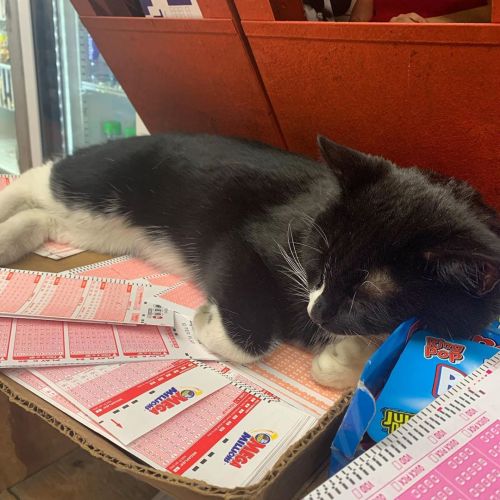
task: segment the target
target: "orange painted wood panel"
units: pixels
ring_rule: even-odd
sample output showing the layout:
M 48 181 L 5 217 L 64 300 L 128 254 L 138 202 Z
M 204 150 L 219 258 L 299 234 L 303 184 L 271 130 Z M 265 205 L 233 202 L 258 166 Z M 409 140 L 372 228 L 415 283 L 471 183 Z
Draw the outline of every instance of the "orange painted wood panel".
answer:
M 289 149 L 310 155 L 317 155 L 315 139 L 317 133 L 325 134 L 337 141 L 371 153 L 383 155 L 403 165 L 419 165 L 467 180 L 480 189 L 488 201 L 500 208 L 500 186 L 498 180 L 500 168 L 499 141 L 500 119 L 500 25 L 422 25 L 262 22 L 244 21 L 243 26 Z
M 150 132 L 170 131 L 205 132 L 246 137 L 264 141 L 277 146 L 285 146 L 278 126 L 257 71 L 241 36 L 232 20 L 220 19 L 193 20 L 97 17 L 82 17 L 83 22 Z

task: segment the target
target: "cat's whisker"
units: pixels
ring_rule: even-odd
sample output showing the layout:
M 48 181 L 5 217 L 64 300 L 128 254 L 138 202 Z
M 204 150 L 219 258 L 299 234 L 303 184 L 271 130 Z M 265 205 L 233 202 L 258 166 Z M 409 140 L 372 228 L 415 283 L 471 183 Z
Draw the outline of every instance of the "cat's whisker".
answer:
M 319 235 L 322 239 L 328 248 L 329 246 L 329 242 L 327 236 L 325 232 L 313 218 L 309 215 L 305 213 L 300 214 L 302 215 L 303 219 L 311 223 L 311 228 L 314 228 Z
M 309 248 L 314 251 L 321 254 L 323 252 L 317 248 L 307 244 L 299 242 L 297 242 L 294 244 L 301 246 Z
M 295 244 L 295 243 L 291 226 L 292 222 L 289 222 L 287 236 L 288 244 L 291 254 L 292 259 L 297 273 L 300 277 L 301 281 L 303 281 L 304 285 L 307 286 L 307 278 L 305 270 L 300 261 Z
M 278 247 L 280 252 L 288 266 L 280 266 L 286 269 L 285 275 L 286 273 L 292 280 L 303 288 L 304 291 L 308 293 L 308 287 L 307 278 L 305 272 L 301 266 L 299 267 L 295 261 L 285 250 L 279 243 L 276 243 Z
M 373 287 L 379 291 L 379 293 L 383 293 L 380 287 L 379 287 L 374 283 L 372 281 L 366 280 L 363 282 L 362 282 L 359 288 L 360 288 L 366 284 L 372 285 Z
M 357 289 L 353 295 L 350 306 L 348 314 L 350 316 L 352 312 L 354 305 L 356 296 L 358 292 L 361 287 L 361 286 L 357 288 Z

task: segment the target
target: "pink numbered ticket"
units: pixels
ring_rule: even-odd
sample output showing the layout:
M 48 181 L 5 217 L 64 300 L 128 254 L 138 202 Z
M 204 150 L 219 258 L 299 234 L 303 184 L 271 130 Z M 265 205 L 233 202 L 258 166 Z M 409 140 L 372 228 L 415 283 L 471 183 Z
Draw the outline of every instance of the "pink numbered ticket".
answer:
M 5 370 L 8 376 L 95 432 L 100 434 L 146 463 L 160 470 L 165 470 L 181 476 L 203 479 L 209 483 L 224 487 L 255 482 L 257 474 L 262 475 L 270 469 L 285 448 L 301 437 L 314 423 L 299 412 L 289 412 L 280 405 L 273 405 L 231 384 L 224 387 L 203 400 L 125 446 L 109 434 L 66 398 L 54 390 L 43 380 L 26 370 Z M 250 446 L 239 458 L 235 456 L 234 436 L 243 438 Z M 260 441 L 265 447 L 252 449 L 250 437 Z M 274 427 L 273 421 L 280 413 L 284 417 L 277 423 L 274 431 L 270 433 L 269 424 Z M 248 429 L 264 430 L 262 433 L 249 434 Z M 244 460 L 248 461 L 242 465 L 238 463 Z M 270 438 L 268 443 L 264 434 Z M 267 453 L 258 453 L 267 449 Z M 249 453 L 253 456 L 248 459 Z
M 52 259 L 53 260 L 60 260 L 64 258 L 72 256 L 84 252 L 84 250 L 72 247 L 68 244 L 49 241 L 41 247 L 34 251 L 34 253 L 40 256 Z
M 177 359 L 188 358 L 210 360 L 215 357 L 192 337 L 191 331 L 181 325 L 176 329 L 151 325 L 141 325 L 137 326 L 95 323 L 64 322 L 59 321 L 7 318 L 0 318 L 0 368 L 31 367 L 101 364 L 118 363 L 159 359 Z
M 132 280 L 147 280 L 148 277 L 161 276 L 161 272 L 149 264 L 139 259 L 134 258 L 130 256 L 121 256 L 85 266 L 83 266 L 66 271 L 61 274 L 68 275 L 89 276 L 93 277 Z M 176 277 L 176 282 L 182 281 L 180 277 Z
M 93 420 L 126 445 L 228 384 L 230 380 L 207 366 L 192 360 L 178 360 L 94 366 L 58 368 L 48 368 L 32 371 L 36 375 L 78 407 Z
M 117 278 L 145 282 L 163 289 L 155 295 L 167 309 L 172 310 L 187 317 L 192 318 L 197 308 L 206 303 L 206 298 L 200 290 L 194 285 L 173 274 L 162 273 L 144 261 L 128 256 L 122 256 L 94 264 L 72 269 L 63 274 L 68 275 L 89 276 L 103 278 Z
M 316 417 L 322 417 L 342 396 L 343 392 L 322 386 L 315 382 L 312 377 L 310 371 L 313 355 L 312 353 L 299 347 L 286 344 L 280 344 L 268 355 L 260 361 L 247 366 L 231 365 L 234 369 L 254 381 L 267 390 L 293 406 L 299 408 Z
M 129 324 L 152 324 L 166 326 L 173 326 L 173 313 L 165 308 L 154 296 L 158 291 L 157 287 L 120 280 L 107 280 L 95 278 L 60 276 L 55 274 L 5 269 L 0 269 L 0 316 L 48 319 L 65 319 L 69 320 Z
M 384 500 L 397 498 L 406 500 L 459 499 L 500 499 L 500 397 L 498 391 L 500 384 L 500 352 L 420 412 L 407 423 L 358 458 L 309 495 L 306 500 L 323 499 L 363 499 Z

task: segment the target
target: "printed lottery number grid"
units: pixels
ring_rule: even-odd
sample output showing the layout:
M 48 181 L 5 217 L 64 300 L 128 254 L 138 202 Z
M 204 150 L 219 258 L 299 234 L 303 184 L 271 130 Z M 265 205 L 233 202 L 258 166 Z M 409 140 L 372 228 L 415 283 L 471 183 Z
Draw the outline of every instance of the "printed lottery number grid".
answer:
M 105 321 L 124 320 L 130 300 L 130 285 L 125 284 L 109 283 L 104 282 L 99 286 L 102 291 L 107 290 L 106 294 L 102 293 L 100 299 L 100 305 L 97 310 L 95 319 Z
M 202 293 L 192 285 L 184 284 L 178 287 L 171 290 L 161 295 L 161 297 L 172 302 L 194 309 L 204 304 L 206 300 Z
M 155 355 L 168 354 L 169 352 L 161 335 L 160 331 L 157 327 L 148 325 L 142 326 L 118 326 L 116 327 L 122 348 L 123 354 L 130 357 L 142 355 Z
M 312 378 L 310 372 L 310 368 L 313 356 L 312 354 L 293 346 L 287 345 L 280 345 L 271 355 L 265 358 L 262 362 L 251 365 L 251 370 L 280 386 L 298 395 L 303 399 L 326 411 L 332 406 L 325 401 L 317 399 L 307 388 L 329 399 L 335 401 L 340 397 L 341 392 L 326 388 L 316 383 Z M 282 378 L 277 374 L 283 374 L 286 378 Z M 297 384 L 304 386 L 302 391 Z M 287 377 L 291 382 L 286 382 Z
M 99 357 L 114 357 L 119 355 L 118 351 L 112 325 L 85 324 L 81 323 L 67 323 L 70 357 L 73 358 L 95 358 L 99 352 Z
M 63 396 L 58 393 L 51 388 L 43 381 L 29 371 L 24 369 L 15 369 L 15 378 L 22 380 L 30 387 L 43 393 L 49 397 L 62 407 L 69 411 L 71 414 L 83 415 L 80 409 Z
M 13 320 L 9 318 L 0 318 L 0 360 L 5 360 L 8 356 L 8 352 L 10 341 L 12 324 Z
M 13 358 L 17 360 L 24 360 L 44 358 L 64 358 L 65 354 L 64 341 L 64 326 L 62 322 L 46 321 L 16 320 L 16 336 L 14 346 Z
M 53 290 L 50 289 L 51 285 L 47 284 L 46 292 L 48 292 L 47 299 L 48 303 L 41 313 L 44 317 L 64 317 L 71 318 L 75 310 L 83 299 L 83 289 L 79 286 L 75 286 L 75 281 L 59 277 L 58 277 L 54 279 L 52 286 Z
M 133 449 L 166 468 L 173 461 L 186 450 L 193 446 L 228 413 L 234 408 L 237 397 L 243 392 L 235 386 L 227 385 L 207 398 L 200 401 L 194 406 L 185 410 L 167 422 L 134 441 L 131 445 Z
M 170 274 L 161 274 L 163 275 L 148 277 L 148 282 L 154 285 L 168 287 L 173 287 L 177 286 L 183 282 L 182 278 L 176 275 Z
M 124 364 L 112 366 L 108 365 L 88 367 L 79 367 L 71 368 L 74 372 L 67 372 L 68 377 L 66 376 L 64 382 L 64 389 L 73 397 L 87 408 L 91 408 L 97 404 L 107 400 L 118 394 L 125 392 L 147 380 L 160 374 L 174 365 L 177 361 L 152 361 L 150 362 L 143 362 Z M 45 369 L 43 374 L 46 375 Z
M 122 260 L 118 259 L 113 259 L 112 264 L 100 266 L 98 265 L 93 269 L 86 269 L 78 274 L 91 277 L 111 278 L 132 280 L 159 273 L 159 271 L 143 261 L 136 259 L 129 259 L 127 258 Z
M 23 306 L 33 293 L 37 285 L 39 279 L 38 275 L 29 273 L 14 273 L 3 270 L 4 271 L 0 271 L 0 301 L 4 313 L 15 313 Z
M 412 499 L 427 500 L 445 498 L 500 499 L 500 421 L 496 421 L 446 460 L 425 476 L 409 490 L 397 497 L 406 500 Z

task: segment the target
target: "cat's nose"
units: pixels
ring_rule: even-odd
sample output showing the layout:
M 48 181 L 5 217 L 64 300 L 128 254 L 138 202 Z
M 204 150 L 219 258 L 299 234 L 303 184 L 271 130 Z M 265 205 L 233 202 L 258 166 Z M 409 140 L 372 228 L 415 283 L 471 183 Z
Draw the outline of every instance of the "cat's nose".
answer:
M 320 296 L 315 302 L 310 311 L 309 315 L 312 321 L 321 326 L 325 326 L 329 322 L 333 316 L 333 311 L 329 304 L 324 298 Z

